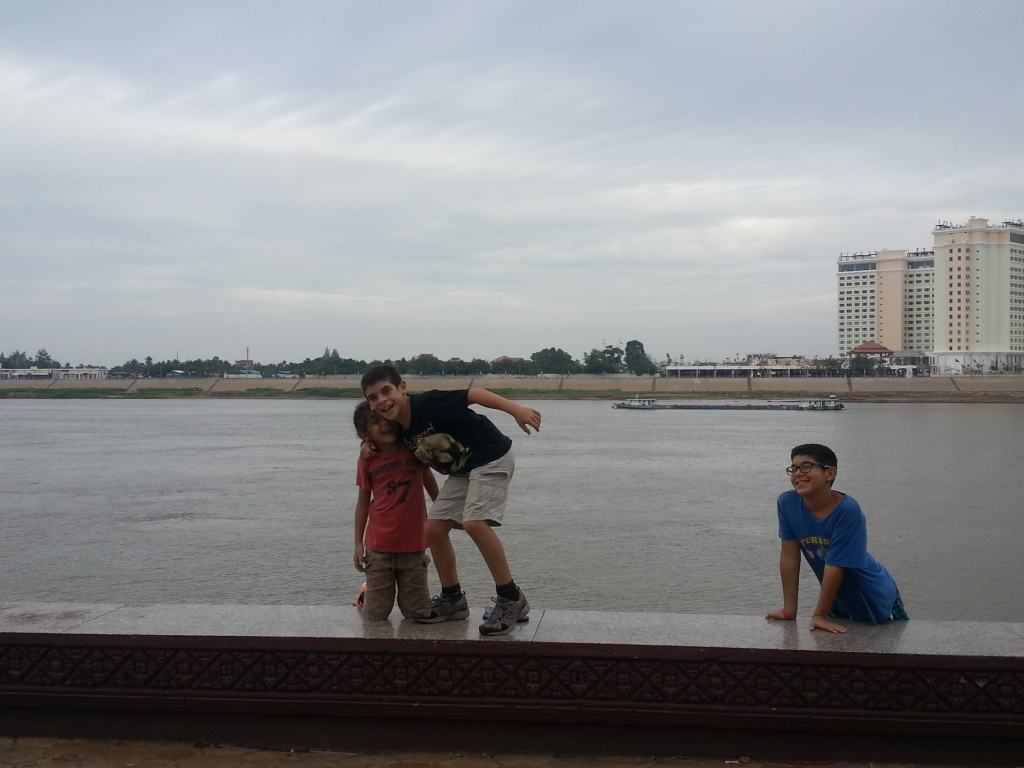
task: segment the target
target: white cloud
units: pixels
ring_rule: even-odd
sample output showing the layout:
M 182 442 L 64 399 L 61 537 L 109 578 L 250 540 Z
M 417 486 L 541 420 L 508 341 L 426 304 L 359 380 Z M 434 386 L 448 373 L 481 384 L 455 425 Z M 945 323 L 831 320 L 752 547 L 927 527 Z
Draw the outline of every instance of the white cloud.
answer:
M 798 31 L 755 4 L 645 5 L 642 14 L 599 2 L 570 13 L 547 5 L 440 6 L 425 13 L 388 6 L 304 5 L 284 18 L 268 9 L 184 4 L 177 9 L 90 6 L 78 30 L 23 9 L 18 24 L 0 24 L 0 287 L 15 298 L 0 306 L 8 346 L 44 345 L 63 357 L 110 362 L 189 345 L 195 358 L 249 345 L 270 359 L 300 358 L 330 345 L 365 359 L 430 351 L 443 356 L 490 357 L 559 345 L 577 355 L 608 340 L 640 338 L 651 352 L 706 357 L 756 349 L 826 354 L 833 350 L 835 258 L 841 251 L 928 246 L 936 218 L 1021 216 L 1024 200 L 1010 162 L 1023 109 L 998 86 L 1014 66 L 1011 25 L 960 39 L 965 53 L 987 51 L 970 75 L 935 57 L 930 68 L 893 45 L 901 39 L 922 39 L 970 16 L 954 4 L 935 14 L 868 3 L 855 9 L 812 5 Z M 52 320 L 29 322 L 23 308 L 45 302 Z M 998 5 L 1006 19 L 1022 17 L 1019 5 Z M 888 27 L 865 35 L 884 8 Z M 684 22 L 699 23 L 703 35 L 690 36 Z

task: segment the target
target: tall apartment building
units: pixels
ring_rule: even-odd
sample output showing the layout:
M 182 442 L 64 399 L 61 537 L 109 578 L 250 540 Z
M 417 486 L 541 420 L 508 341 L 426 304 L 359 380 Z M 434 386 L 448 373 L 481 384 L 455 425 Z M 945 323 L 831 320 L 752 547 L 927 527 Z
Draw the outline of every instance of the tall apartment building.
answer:
M 876 259 L 874 253 L 841 254 L 838 264 L 838 299 L 837 344 L 840 357 L 847 354 L 851 349 L 866 341 L 874 341 L 876 333 L 876 300 L 877 280 Z
M 933 229 L 936 267 L 935 330 L 934 352 L 939 353 L 1024 353 L 1024 221 L 1005 221 L 1000 225 L 991 225 L 985 218 L 971 217 L 965 225 L 941 223 Z
M 838 259 L 837 346 L 840 356 L 864 342 L 878 342 L 895 352 L 925 352 L 933 359 L 933 371 L 940 373 L 1024 371 L 1024 221 L 1010 220 L 991 225 L 986 218 L 971 217 L 966 224 L 939 223 L 933 230 L 933 251 L 882 251 L 844 255 Z
M 838 299 L 837 346 L 841 357 L 860 344 L 871 341 L 879 343 L 894 351 L 931 352 L 933 345 L 933 312 L 935 264 L 933 251 L 882 250 L 876 252 L 841 255 L 838 264 Z

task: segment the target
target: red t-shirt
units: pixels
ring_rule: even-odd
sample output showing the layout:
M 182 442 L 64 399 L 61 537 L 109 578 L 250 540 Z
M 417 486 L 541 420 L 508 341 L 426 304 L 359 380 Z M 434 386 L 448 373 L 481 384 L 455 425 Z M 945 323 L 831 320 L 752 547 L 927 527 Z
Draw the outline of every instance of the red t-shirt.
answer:
M 399 452 L 367 459 L 360 457 L 357 466 L 357 486 L 372 493 L 365 536 L 365 546 L 371 550 L 390 553 L 403 553 L 421 551 L 426 548 L 423 529 L 426 516 L 426 505 L 424 497 L 424 478 L 431 470 L 415 458 L 404 445 Z

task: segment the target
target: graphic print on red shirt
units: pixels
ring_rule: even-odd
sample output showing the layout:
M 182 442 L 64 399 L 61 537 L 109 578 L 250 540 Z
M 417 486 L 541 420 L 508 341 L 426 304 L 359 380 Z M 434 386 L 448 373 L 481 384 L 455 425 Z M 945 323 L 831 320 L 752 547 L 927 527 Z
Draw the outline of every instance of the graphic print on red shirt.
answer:
M 372 491 L 364 544 L 368 549 L 389 553 L 401 553 L 421 551 L 425 549 L 423 528 L 426 517 L 426 505 L 424 497 L 424 478 L 431 470 L 415 458 L 411 452 L 404 449 L 396 453 L 365 459 L 361 457 L 357 465 L 357 486 Z

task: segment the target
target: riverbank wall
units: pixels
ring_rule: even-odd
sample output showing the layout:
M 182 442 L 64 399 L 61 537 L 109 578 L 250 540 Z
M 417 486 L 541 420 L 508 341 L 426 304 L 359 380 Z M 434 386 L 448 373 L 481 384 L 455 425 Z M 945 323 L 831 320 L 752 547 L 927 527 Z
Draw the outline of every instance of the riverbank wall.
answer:
M 666 399 L 706 398 L 789 398 L 835 396 L 846 402 L 1024 402 L 1024 376 L 1002 376 L 838 378 L 775 377 L 767 378 L 676 378 L 573 375 L 546 377 L 407 377 L 410 391 L 482 387 L 516 398 L 578 398 L 615 399 L 635 394 Z M 307 398 L 312 397 L 359 397 L 359 376 L 291 379 L 234 379 L 212 378 L 111 379 L 92 381 L 22 381 L 0 380 L 0 398 L 50 398 L 103 397 L 126 398 L 191 397 Z
M 543 610 L 538 608 L 507 637 L 481 639 L 472 620 L 427 626 L 401 621 L 366 622 L 351 606 L 0 604 L 0 735 L 172 740 L 303 749 L 719 756 L 794 761 L 851 760 L 953 764 L 1018 765 L 1024 750 L 1024 624 L 912 621 L 874 627 L 854 624 L 846 636 L 807 631 L 807 621 L 769 622 L 759 617 Z

